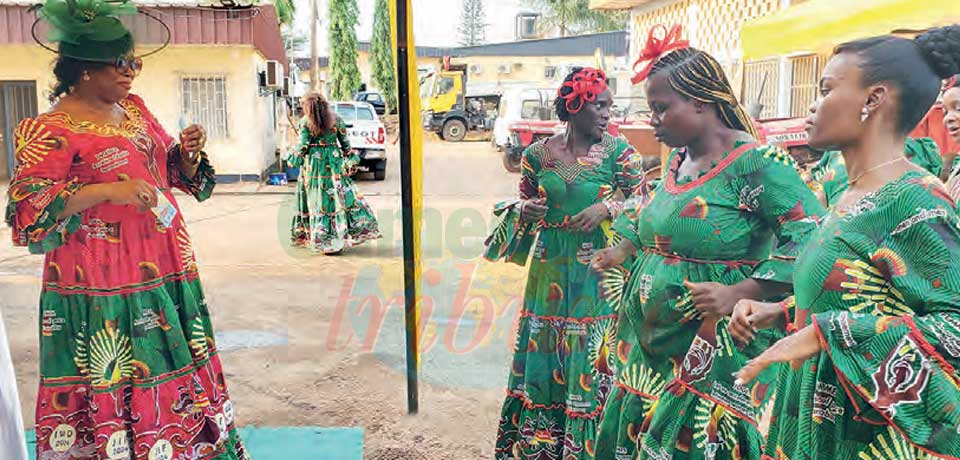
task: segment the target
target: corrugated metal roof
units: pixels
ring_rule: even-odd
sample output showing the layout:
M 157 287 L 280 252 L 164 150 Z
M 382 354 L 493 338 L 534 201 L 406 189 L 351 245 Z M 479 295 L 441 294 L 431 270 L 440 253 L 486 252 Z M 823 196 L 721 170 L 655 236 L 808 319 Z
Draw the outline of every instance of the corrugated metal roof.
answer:
M 200 7 L 171 6 L 152 9 L 153 14 L 161 19 L 170 29 L 170 44 L 175 45 L 253 45 L 267 58 L 287 64 L 285 53 L 275 10 L 272 5 L 266 4 L 253 8 L 238 10 L 249 13 L 237 15 L 234 10 L 211 9 Z M 0 45 L 11 44 L 35 44 L 30 31 L 37 16 L 26 5 L 10 5 L 8 0 L 0 0 Z M 167 38 L 167 34 L 159 24 L 142 14 L 121 18 L 140 44 L 158 44 Z M 38 28 L 39 37 L 46 36 L 45 27 L 41 22 Z
M 416 46 L 417 57 L 431 57 L 440 58 L 449 54 L 449 48 L 422 46 Z M 358 45 L 358 51 L 367 52 L 371 52 L 372 46 L 370 42 L 360 42 Z
M 220 0 L 130 0 L 136 5 L 148 7 L 199 7 L 226 8 L 227 6 L 242 7 L 264 4 L 268 4 L 269 2 L 254 1 L 248 0 L 237 0 L 232 2 L 226 3 Z M 11 6 L 30 6 L 43 2 L 40 0 L 0 0 L 0 5 Z

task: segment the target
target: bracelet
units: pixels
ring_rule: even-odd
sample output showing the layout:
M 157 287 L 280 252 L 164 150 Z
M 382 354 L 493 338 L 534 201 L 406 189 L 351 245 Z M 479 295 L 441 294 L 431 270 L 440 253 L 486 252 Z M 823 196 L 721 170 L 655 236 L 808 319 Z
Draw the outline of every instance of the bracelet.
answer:
M 624 209 L 623 203 L 618 201 L 608 199 L 601 202 L 607 209 L 611 220 L 616 220 L 622 213 Z
M 201 162 L 201 157 L 202 151 L 198 152 L 195 161 L 189 161 L 189 155 L 185 155 L 186 153 L 183 148 L 182 144 L 178 146 L 179 149 L 181 162 L 187 165 L 192 166 L 198 166 Z
M 785 327 L 787 332 L 792 334 L 798 331 L 798 329 L 793 323 L 790 318 L 789 309 L 796 306 L 795 299 L 793 296 L 783 300 L 779 304 L 784 314 L 786 322 Z

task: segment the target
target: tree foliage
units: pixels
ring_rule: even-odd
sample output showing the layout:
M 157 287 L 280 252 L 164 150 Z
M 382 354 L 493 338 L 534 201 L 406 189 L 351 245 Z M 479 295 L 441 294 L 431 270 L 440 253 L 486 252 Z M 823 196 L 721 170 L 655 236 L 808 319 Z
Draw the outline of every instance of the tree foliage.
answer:
M 541 31 L 557 30 L 561 36 L 566 36 L 582 34 L 626 30 L 629 15 L 625 12 L 612 12 L 592 10 L 589 7 L 589 0 L 527 0 L 527 4 L 542 14 L 540 25 Z
M 358 42 L 356 31 L 359 13 L 355 0 L 329 0 L 329 24 L 328 28 L 330 48 L 330 95 L 333 100 L 351 100 L 355 91 L 359 89 L 361 82 L 360 72 L 357 64 L 358 52 Z
M 485 35 L 487 24 L 485 21 L 485 12 L 483 0 L 462 0 L 462 7 L 458 31 L 460 36 L 459 40 L 460 46 L 473 46 L 482 44 L 485 40 Z
M 397 92 L 393 53 L 390 15 L 387 0 L 376 0 L 373 33 L 371 41 L 371 70 L 373 82 L 379 90 L 385 101 L 389 110 L 396 108 L 397 100 Z

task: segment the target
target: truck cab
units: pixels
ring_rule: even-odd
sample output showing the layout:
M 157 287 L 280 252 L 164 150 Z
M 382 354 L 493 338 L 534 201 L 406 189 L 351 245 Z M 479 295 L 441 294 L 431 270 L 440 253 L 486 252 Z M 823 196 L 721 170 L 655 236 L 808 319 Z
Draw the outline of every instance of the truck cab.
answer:
M 467 87 L 467 65 L 447 65 L 444 70 L 429 73 L 421 80 L 421 104 L 424 109 L 422 121 L 424 128 L 437 133 L 441 139 L 455 142 L 462 141 L 470 131 L 492 131 L 502 95 L 494 88 Z

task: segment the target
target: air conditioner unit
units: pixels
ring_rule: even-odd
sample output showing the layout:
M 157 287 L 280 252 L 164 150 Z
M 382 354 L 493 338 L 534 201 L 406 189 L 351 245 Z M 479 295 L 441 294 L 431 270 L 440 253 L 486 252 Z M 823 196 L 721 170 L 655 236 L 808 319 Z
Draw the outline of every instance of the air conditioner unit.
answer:
M 279 88 L 283 86 L 284 70 L 282 65 L 279 61 L 269 60 L 266 63 L 266 73 L 265 86 L 271 88 Z
M 483 72 L 483 67 L 478 64 L 474 64 L 469 67 L 470 74 L 476 75 L 479 74 Z
M 513 68 L 511 65 L 507 64 L 502 64 L 498 66 L 498 73 L 501 74 L 509 74 L 512 72 Z

